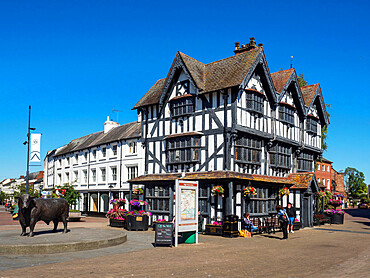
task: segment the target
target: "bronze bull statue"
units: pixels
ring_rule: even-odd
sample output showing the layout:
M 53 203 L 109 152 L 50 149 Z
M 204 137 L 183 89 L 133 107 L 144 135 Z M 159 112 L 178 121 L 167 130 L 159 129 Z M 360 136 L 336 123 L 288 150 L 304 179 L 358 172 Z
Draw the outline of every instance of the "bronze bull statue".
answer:
M 28 236 L 32 237 L 34 235 L 33 231 L 35 226 L 38 221 L 44 221 L 48 226 L 51 221 L 53 221 L 54 225 L 53 233 L 57 231 L 58 222 L 63 222 L 64 226 L 63 234 L 67 232 L 67 220 L 69 213 L 69 205 L 65 199 L 50 199 L 34 198 L 27 194 L 22 194 L 19 198 L 18 202 L 19 210 L 19 221 L 22 228 L 21 236 L 24 236 L 26 233 L 26 227 L 30 227 L 30 232 Z

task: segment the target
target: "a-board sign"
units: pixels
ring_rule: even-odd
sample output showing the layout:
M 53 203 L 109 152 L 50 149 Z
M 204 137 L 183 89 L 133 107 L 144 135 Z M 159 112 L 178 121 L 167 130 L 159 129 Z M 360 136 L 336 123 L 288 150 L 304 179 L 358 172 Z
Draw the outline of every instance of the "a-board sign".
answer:
M 170 223 L 164 222 L 162 223 L 156 223 L 155 234 L 155 246 L 156 248 L 157 244 L 170 245 L 172 248 L 173 238 L 173 223 Z

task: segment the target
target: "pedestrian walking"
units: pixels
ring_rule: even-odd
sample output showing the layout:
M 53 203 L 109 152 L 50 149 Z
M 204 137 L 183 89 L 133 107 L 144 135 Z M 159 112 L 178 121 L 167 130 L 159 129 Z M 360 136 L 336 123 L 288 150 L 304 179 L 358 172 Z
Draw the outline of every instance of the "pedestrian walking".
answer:
M 296 211 L 294 207 L 293 207 L 291 203 L 288 203 L 288 205 L 286 209 L 287 214 L 289 219 L 288 221 L 288 225 L 287 230 L 288 228 L 288 233 L 294 233 L 293 229 L 294 221 L 296 217 Z
M 283 234 L 283 239 L 288 239 L 288 230 L 287 232 L 288 220 L 289 218 L 287 214 L 285 209 L 281 208 L 283 207 L 279 205 L 276 206 L 276 210 L 278 213 L 278 217 L 281 227 Z

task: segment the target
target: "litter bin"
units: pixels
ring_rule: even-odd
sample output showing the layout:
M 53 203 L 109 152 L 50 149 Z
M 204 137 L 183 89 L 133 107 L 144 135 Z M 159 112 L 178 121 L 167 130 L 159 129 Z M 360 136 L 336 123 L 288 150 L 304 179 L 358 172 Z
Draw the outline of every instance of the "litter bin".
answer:
M 238 216 L 236 215 L 228 215 L 224 217 L 223 222 L 223 231 L 222 236 L 225 237 L 231 237 L 231 238 L 240 236 L 239 235 L 238 226 Z
M 183 242 L 187 244 L 193 244 L 195 243 L 195 239 L 196 235 L 195 232 L 183 232 L 182 234 Z

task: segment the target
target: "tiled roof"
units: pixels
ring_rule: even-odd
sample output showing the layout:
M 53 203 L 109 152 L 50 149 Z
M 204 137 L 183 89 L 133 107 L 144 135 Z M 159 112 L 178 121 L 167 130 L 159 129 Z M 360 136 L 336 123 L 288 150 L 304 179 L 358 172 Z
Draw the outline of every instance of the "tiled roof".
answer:
M 279 71 L 277 72 L 271 73 L 271 77 L 276 90 L 279 93 L 281 93 L 289 78 L 293 72 L 294 70 L 292 67 L 291 69 Z
M 102 131 L 85 136 L 72 140 L 71 142 L 58 150 L 55 154 L 56 156 L 63 155 L 69 153 L 78 151 L 95 146 L 97 146 L 108 143 L 121 140 L 133 138 L 137 138 L 141 136 L 141 126 L 139 122 L 132 122 L 127 124 L 121 125 L 112 129 L 106 133 Z
M 302 93 L 304 101 L 306 106 L 309 107 L 317 90 L 319 86 L 319 84 L 312 84 L 314 85 L 310 85 L 302 87 L 301 88 Z
M 305 173 L 294 173 L 289 175 L 289 178 L 294 185 L 290 188 L 293 189 L 305 189 L 309 186 L 314 174 L 313 172 L 307 172 Z
M 168 174 L 153 174 L 143 175 L 127 181 L 130 183 L 137 183 L 155 181 L 175 181 L 175 180 L 180 178 L 181 177 L 181 173 L 172 173 Z
M 258 55 L 263 50 L 259 46 L 254 49 L 241 53 L 237 55 L 214 62 L 208 64 L 204 64 L 185 54 L 178 52 L 198 88 L 202 90 L 202 93 L 210 92 L 234 86 L 240 85 L 252 66 Z M 166 77 L 157 81 L 143 97 L 139 101 L 132 109 L 136 109 L 143 106 L 155 104 L 159 102 L 159 99 L 166 81 Z
M 137 109 L 137 108 L 149 105 L 155 104 L 159 102 L 159 98 L 161 94 L 162 90 L 166 80 L 166 78 L 164 78 L 157 81 L 156 82 L 150 89 L 139 101 L 134 107 L 133 109 Z
M 333 162 L 325 158 L 321 158 L 321 160 L 316 161 L 319 162 L 332 164 Z
M 205 64 L 204 64 L 189 56 L 183 53 L 179 52 L 180 55 L 190 73 L 192 77 L 199 89 L 204 90 L 205 83 L 204 82 Z

